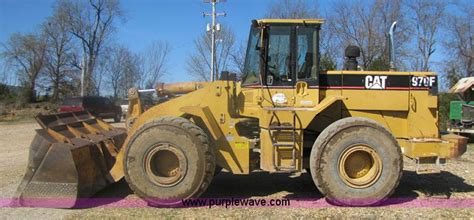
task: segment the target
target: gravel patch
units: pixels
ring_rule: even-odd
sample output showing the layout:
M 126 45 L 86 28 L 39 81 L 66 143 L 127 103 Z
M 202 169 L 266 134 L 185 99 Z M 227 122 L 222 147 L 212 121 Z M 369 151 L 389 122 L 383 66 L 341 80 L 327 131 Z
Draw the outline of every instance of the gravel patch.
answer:
M 94 198 L 114 198 L 113 200 L 89 208 L 77 209 L 19 208 L 0 208 L 0 218 L 32 219 L 121 218 L 194 218 L 198 217 L 209 218 L 256 218 L 271 219 L 275 218 L 294 219 L 333 218 L 439 218 L 474 218 L 472 205 L 446 208 L 420 207 L 409 207 L 417 201 L 426 201 L 430 199 L 443 199 L 447 201 L 455 201 L 459 200 L 474 201 L 474 145 L 470 145 L 467 152 L 460 159 L 450 160 L 441 174 L 434 174 L 416 175 L 413 162 L 406 160 L 402 179 L 392 198 L 404 198 L 403 202 L 394 206 L 387 206 L 363 208 L 334 207 L 328 206 L 302 208 L 280 207 L 264 207 L 252 208 L 236 207 L 226 208 L 220 207 L 180 208 L 172 209 L 145 207 L 131 208 L 120 207 L 113 208 L 114 204 L 119 204 L 125 200 L 139 201 L 123 180 L 112 185 L 97 194 Z M 223 172 L 216 176 L 207 191 L 202 198 L 261 198 L 265 199 L 280 198 L 287 198 L 291 201 L 310 199 L 319 203 L 325 201 L 314 185 L 309 174 L 304 173 L 300 175 L 278 174 L 270 174 L 263 172 L 256 172 L 249 175 L 233 175 L 227 172 Z M 38 126 L 34 123 L 25 123 L 21 124 L 0 124 L 0 176 L 0 199 L 8 199 L 12 197 L 23 176 L 26 167 L 28 156 L 28 148 Z M 120 123 L 114 126 L 124 126 Z

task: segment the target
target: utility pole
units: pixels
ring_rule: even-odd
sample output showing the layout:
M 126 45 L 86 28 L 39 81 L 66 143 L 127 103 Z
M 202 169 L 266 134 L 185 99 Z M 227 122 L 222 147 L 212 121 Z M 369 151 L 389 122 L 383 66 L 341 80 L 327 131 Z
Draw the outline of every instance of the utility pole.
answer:
M 216 57 L 215 53 L 216 49 L 216 31 L 220 31 L 220 24 L 216 24 L 216 17 L 219 16 L 226 16 L 226 13 L 216 13 L 216 4 L 220 2 L 225 2 L 225 0 L 204 0 L 204 3 L 211 3 L 212 7 L 212 13 L 203 13 L 203 16 L 211 16 L 212 18 L 212 22 L 211 27 L 207 26 L 207 31 L 211 31 L 211 70 L 210 74 L 211 78 L 210 77 L 211 82 L 216 80 L 218 77 L 217 78 L 216 67 Z

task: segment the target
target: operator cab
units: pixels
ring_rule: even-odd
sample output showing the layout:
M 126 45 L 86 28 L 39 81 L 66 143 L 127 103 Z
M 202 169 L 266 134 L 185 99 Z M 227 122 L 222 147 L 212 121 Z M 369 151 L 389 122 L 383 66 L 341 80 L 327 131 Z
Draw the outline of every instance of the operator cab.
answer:
M 306 81 L 310 87 L 318 85 L 319 65 L 319 31 L 324 21 L 320 19 L 263 19 L 263 20 L 253 20 L 249 38 L 244 69 L 244 76 L 242 82 L 243 87 L 259 86 L 276 87 L 284 87 L 293 86 L 299 81 Z

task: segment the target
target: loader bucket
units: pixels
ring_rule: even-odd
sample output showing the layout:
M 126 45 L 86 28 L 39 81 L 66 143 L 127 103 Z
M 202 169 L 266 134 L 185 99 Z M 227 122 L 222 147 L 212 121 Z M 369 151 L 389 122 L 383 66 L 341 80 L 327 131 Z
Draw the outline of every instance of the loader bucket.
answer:
M 49 115 L 39 115 L 35 118 L 42 128 L 37 130 L 29 150 L 29 158 L 26 173 L 17 190 L 14 201 L 14 205 L 24 206 L 70 208 L 75 206 L 78 199 L 90 197 L 109 184 L 116 182 L 123 177 L 123 172 L 117 173 L 111 172 L 111 168 L 115 164 L 116 156 L 127 136 L 125 129 L 113 127 L 100 119 L 96 118 L 87 112 L 75 112 Z

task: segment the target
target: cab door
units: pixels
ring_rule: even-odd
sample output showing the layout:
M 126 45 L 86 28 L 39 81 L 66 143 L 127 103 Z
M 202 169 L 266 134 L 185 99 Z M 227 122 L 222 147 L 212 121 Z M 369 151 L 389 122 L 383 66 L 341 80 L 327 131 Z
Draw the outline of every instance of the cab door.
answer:
M 294 36 L 295 31 L 294 26 L 267 26 L 264 34 L 266 35 L 264 43 L 266 48 L 264 56 L 265 58 L 263 68 L 263 77 L 262 97 L 263 99 L 262 106 L 265 107 L 269 106 L 274 107 L 290 107 L 294 105 L 294 100 L 295 70 L 294 62 L 295 58 L 294 49 Z
M 272 172 L 285 170 L 288 171 L 297 171 L 301 170 L 302 160 L 302 135 L 295 111 L 292 110 L 295 104 L 295 96 L 296 68 L 295 25 L 274 25 L 267 27 L 264 33 L 265 45 L 263 80 L 263 85 L 261 90 L 263 99 L 262 104 L 262 108 L 267 111 L 262 111 L 259 118 L 260 130 L 260 145 L 261 150 L 260 159 L 260 165 L 261 169 Z
M 313 107 L 319 103 L 319 87 L 318 89 L 319 81 L 319 66 L 318 62 L 319 52 L 319 27 L 311 26 L 307 27 L 303 26 L 296 26 L 296 45 L 295 50 L 296 74 L 295 95 L 294 93 L 295 101 L 294 107 Z

